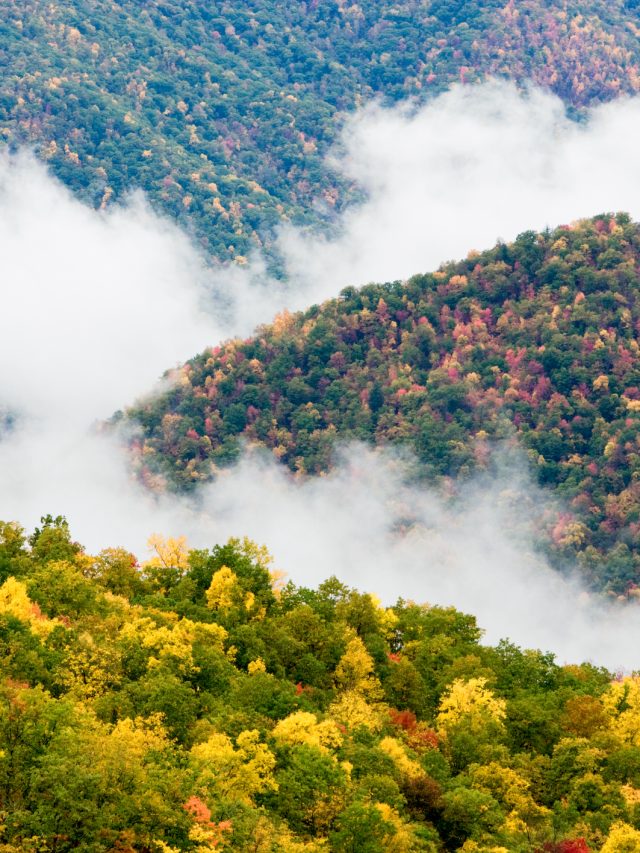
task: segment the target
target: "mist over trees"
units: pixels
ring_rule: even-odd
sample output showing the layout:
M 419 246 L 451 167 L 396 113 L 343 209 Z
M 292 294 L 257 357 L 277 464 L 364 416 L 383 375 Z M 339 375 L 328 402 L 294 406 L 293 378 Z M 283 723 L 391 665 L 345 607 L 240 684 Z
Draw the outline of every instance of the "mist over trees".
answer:
M 608 211 L 636 200 L 635 149 L 640 81 L 638 0 L 430 0 L 287 0 L 5 0 L 0 5 L 0 219 L 3 295 L 0 407 L 0 575 L 0 853 L 604 853 L 640 852 L 640 675 L 518 646 L 508 636 L 489 645 L 477 617 L 442 602 L 472 601 L 474 613 L 510 615 L 501 622 L 556 649 L 597 648 L 601 660 L 633 659 L 640 577 L 640 301 L 640 226 L 629 214 L 608 212 L 471 251 L 471 239 L 572 219 L 573 204 Z M 82 531 L 130 531 L 152 518 L 200 537 L 150 535 L 146 560 L 115 543 L 94 553 L 76 540 L 65 515 L 46 514 L 30 533 L 13 518 L 41 503 L 82 517 Z M 244 535 L 256 517 L 290 562 L 291 578 L 278 569 L 268 545 Z M 468 256 L 404 281 L 339 288 L 379 280 L 434 266 L 461 242 Z M 220 339 L 274 313 L 340 293 L 297 314 L 284 310 L 248 338 Z M 519 481 L 501 475 L 504 457 L 521 460 Z M 156 393 L 131 401 L 161 371 L 170 368 Z M 386 600 L 344 581 L 368 578 Z
M 280 461 L 302 476 L 328 471 L 337 441 L 354 440 L 411 447 L 422 475 L 440 482 L 490 468 L 496 443 L 517 440 L 527 451 L 533 477 L 563 500 L 539 532 L 556 566 L 578 562 L 589 585 L 616 594 L 635 595 L 638 564 L 639 511 L 637 422 L 640 406 L 637 333 L 640 321 L 637 281 L 640 245 L 640 228 L 624 214 L 601 216 L 541 234 L 526 232 L 515 240 L 406 282 L 344 289 L 340 297 L 297 314 L 284 313 L 249 340 L 234 340 L 206 351 L 173 373 L 169 391 L 152 397 L 130 410 L 127 416 L 143 428 L 143 436 L 132 444 L 132 457 L 143 480 L 157 483 L 157 474 L 179 489 L 192 488 L 238 458 L 242 440 L 266 445 Z
M 531 81 L 558 94 L 573 111 L 640 90 L 637 10 L 634 4 L 593 0 L 562 2 L 433 2 L 373 0 L 361 3 L 254 0 L 242 3 L 172 0 L 139 2 L 100 0 L 5 0 L 0 9 L 0 52 L 5 70 L 0 81 L 0 132 L 9 146 L 33 145 L 57 176 L 94 207 L 107 207 L 132 188 L 142 187 L 160 210 L 183 223 L 211 255 L 242 264 L 256 247 L 271 248 L 274 226 L 285 221 L 322 224 L 358 194 L 351 185 L 328 170 L 324 160 L 348 113 L 375 96 L 391 103 L 412 97 L 422 102 L 447 90 L 454 83 L 474 83 L 493 76 L 513 79 L 524 85 Z

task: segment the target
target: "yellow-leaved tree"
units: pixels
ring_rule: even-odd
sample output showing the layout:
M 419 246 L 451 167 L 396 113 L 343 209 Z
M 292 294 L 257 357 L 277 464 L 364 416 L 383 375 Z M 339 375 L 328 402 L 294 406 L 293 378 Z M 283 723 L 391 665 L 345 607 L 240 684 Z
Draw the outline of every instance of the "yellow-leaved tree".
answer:
M 349 643 L 336 668 L 334 679 L 337 689 L 346 692 L 353 691 L 373 700 L 380 698 L 382 692 L 380 684 L 374 673 L 374 663 L 362 640 L 358 637 L 354 637 Z
M 441 700 L 437 717 L 439 731 L 445 735 L 455 729 L 459 724 L 464 723 L 466 729 L 476 734 L 489 727 L 497 727 L 501 729 L 506 715 L 506 701 L 496 697 L 486 686 L 487 681 L 483 677 L 467 679 L 456 679 L 450 686 Z
M 640 746 L 640 677 L 632 676 L 612 683 L 601 699 L 607 716 L 609 720 L 611 732 L 624 743 L 635 746 Z
M 230 611 L 235 603 L 236 594 L 238 590 L 238 579 L 235 573 L 227 566 L 223 566 L 213 574 L 210 586 L 206 592 L 206 598 L 208 607 L 213 610 L 222 612 L 224 614 Z
M 186 537 L 182 536 L 175 538 L 165 538 L 158 534 L 153 534 L 149 539 L 147 545 L 153 555 L 150 559 L 142 564 L 143 573 L 156 588 L 167 592 L 183 577 L 189 566 L 189 554 Z
M 334 681 L 339 694 L 328 710 L 332 718 L 351 728 L 362 726 L 375 731 L 381 727 L 381 718 L 379 702 L 382 696 L 382 689 L 379 681 L 374 673 L 374 663 L 362 640 L 357 636 L 350 640 L 335 670 Z
M 430 849 L 418 845 L 416 837 L 412 829 L 396 810 L 386 803 L 376 803 L 375 806 L 386 824 L 390 827 L 391 831 L 386 834 L 384 838 L 384 847 L 385 853 L 413 853 L 419 849 L 426 850 Z
M 28 624 L 31 630 L 40 637 L 47 637 L 55 625 L 60 623 L 56 620 L 47 618 L 41 611 L 38 605 L 29 598 L 26 585 L 13 577 L 9 577 L 0 587 L 0 614 L 8 614 Z
M 605 843 L 601 849 L 601 853 L 640 853 L 640 831 L 625 823 L 621 822 L 617 822 L 612 827 Z
M 149 670 L 165 665 L 183 675 L 195 673 L 196 669 L 193 657 L 193 644 L 198 641 L 222 653 L 227 633 L 223 627 L 216 624 L 196 622 L 186 618 L 178 619 L 173 615 L 174 624 L 160 625 L 151 618 L 146 616 L 133 618 L 126 622 L 120 632 L 120 641 L 125 647 L 140 646 L 148 653 L 147 666 Z
M 305 744 L 316 747 L 324 752 L 339 748 L 343 742 L 343 737 L 336 723 L 332 720 L 325 720 L 319 723 L 315 714 L 303 711 L 297 711 L 278 722 L 271 734 L 279 744 L 298 745 Z
M 223 566 L 214 573 L 209 587 L 206 592 L 207 606 L 218 613 L 220 617 L 226 617 L 233 613 L 236 620 L 242 621 L 247 618 L 254 620 L 262 620 L 266 613 L 265 608 L 261 605 L 253 591 L 244 588 L 235 572 L 227 566 Z
M 375 613 L 380 633 L 388 640 L 392 637 L 399 621 L 398 617 L 392 608 L 384 608 L 379 598 L 370 593 L 368 595 L 375 609 Z
M 229 737 L 220 733 L 214 733 L 204 742 L 196 745 L 191 749 L 189 762 L 196 775 L 198 788 L 205 798 L 217 796 L 251 805 L 254 795 L 271 790 L 278 790 L 273 774 L 276 763 L 275 757 L 265 744 L 260 742 L 260 733 L 256 730 L 245 730 L 237 737 L 235 746 Z
M 472 763 L 485 764 L 492 760 L 499 760 L 503 747 L 500 743 L 505 733 L 504 720 L 506 716 L 506 702 L 497 696 L 486 686 L 487 682 L 484 677 L 473 677 L 468 679 L 460 678 L 454 680 L 441 699 L 437 716 L 437 730 L 453 767 L 459 772 Z
M 508 838 L 513 849 L 519 849 L 534 841 L 537 847 L 543 843 L 551 830 L 551 811 L 536 803 L 532 795 L 530 782 L 513 769 L 502 765 L 494 761 L 486 765 L 473 765 L 468 772 L 473 789 L 492 796 L 500 805 L 507 816 L 501 832 Z
M 405 780 L 414 781 L 423 778 L 425 775 L 424 771 L 419 763 L 408 756 L 405 748 L 401 742 L 395 738 L 389 736 L 384 738 L 380 742 L 379 747 L 393 762 L 398 772 Z
M 68 649 L 64 657 L 64 664 L 58 676 L 60 682 L 68 691 L 69 695 L 80 700 L 91 700 L 122 684 L 122 655 L 118 647 L 109 643 L 98 643 L 88 631 L 79 635 L 75 644 Z

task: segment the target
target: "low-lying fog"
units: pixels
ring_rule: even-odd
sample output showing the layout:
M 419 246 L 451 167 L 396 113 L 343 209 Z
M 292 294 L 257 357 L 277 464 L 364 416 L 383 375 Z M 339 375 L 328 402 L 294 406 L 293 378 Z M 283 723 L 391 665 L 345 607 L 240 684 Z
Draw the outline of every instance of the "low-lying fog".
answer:
M 244 533 L 268 545 L 278 564 L 297 583 L 316 584 L 330 575 L 393 600 L 397 597 L 454 605 L 476 615 L 491 642 L 507 636 L 519 644 L 554 651 L 561 660 L 589 659 L 611 667 L 638 668 L 640 610 L 609 604 L 584 592 L 576 581 L 562 580 L 534 555 L 535 531 L 511 523 L 545 500 L 519 465 L 509 465 L 491 481 L 469 483 L 454 509 L 431 491 L 406 484 L 403 460 L 356 446 L 345 449 L 342 462 L 330 476 L 300 483 L 271 461 L 254 454 L 198 494 L 195 508 L 183 498 L 148 495 L 130 477 L 117 439 L 96 432 L 93 425 L 151 389 L 164 370 L 231 335 L 245 335 L 285 306 L 293 310 L 337 294 L 343 286 L 406 277 L 528 229 L 555 225 L 608 210 L 625 210 L 640 218 L 640 100 L 628 99 L 594 109 L 581 126 L 569 121 L 559 100 L 535 90 L 524 96 L 505 83 L 455 89 L 423 108 L 370 106 L 348 121 L 333 165 L 361 183 L 369 200 L 343 214 L 340 236 L 332 239 L 287 228 L 278 239 L 289 275 L 286 286 L 267 278 L 261 258 L 254 258 L 248 270 L 209 267 L 178 227 L 152 213 L 141 195 L 108 212 L 96 212 L 79 203 L 27 153 L 0 158 L 0 275 L 4 304 L 0 317 L 0 404 L 19 415 L 14 427 L 0 442 L 0 516 L 32 527 L 43 513 L 66 514 L 75 537 L 91 550 L 123 544 L 142 557 L 150 533 L 187 534 L 193 546 L 207 546 Z

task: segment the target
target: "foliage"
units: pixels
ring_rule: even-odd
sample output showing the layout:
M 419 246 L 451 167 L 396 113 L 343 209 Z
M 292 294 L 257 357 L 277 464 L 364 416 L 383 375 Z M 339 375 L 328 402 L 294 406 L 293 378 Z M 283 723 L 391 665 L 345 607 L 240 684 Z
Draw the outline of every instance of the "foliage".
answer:
M 623 214 L 600 216 L 540 234 L 526 232 L 513 241 L 405 282 L 346 289 L 340 297 L 295 315 L 284 314 L 247 341 L 234 340 L 196 356 L 174 375 L 175 385 L 165 394 L 143 401 L 128 413 L 141 426 L 145 438 L 131 449 L 141 477 L 146 478 L 150 463 L 173 487 L 188 488 L 214 475 L 241 439 L 269 447 L 276 458 L 301 475 L 325 472 L 332 464 L 335 441 L 356 439 L 379 444 L 405 444 L 414 449 L 424 475 L 441 482 L 492 467 L 495 447 L 517 443 L 526 450 L 534 478 L 561 498 L 557 508 L 541 516 L 538 533 L 557 567 L 577 560 L 588 583 L 617 595 L 636 596 L 640 572 L 640 454 L 638 450 L 638 420 L 640 416 L 640 374 L 638 362 L 640 227 Z M 244 417 L 233 425 L 226 416 L 240 407 Z
M 159 210 L 182 221 L 212 256 L 242 264 L 253 249 L 270 245 L 275 227 L 283 221 L 322 222 L 354 196 L 353 188 L 326 168 L 324 157 L 339 133 L 345 114 L 376 95 L 391 103 L 411 96 L 423 102 L 456 82 L 469 83 L 495 76 L 535 82 L 554 91 L 574 109 L 640 90 L 637 7 L 622 0 L 491 2 L 370 0 L 366 3 L 256 0 L 239 4 L 220 0 L 61 0 L 5 0 L 0 6 L 0 135 L 10 147 L 29 143 L 69 187 L 97 208 L 106 208 L 133 188 L 142 187 Z
M 235 539 L 206 551 L 190 551 L 185 540 L 156 539 L 156 561 L 139 568 L 134 556 L 115 548 L 90 556 L 76 542 L 61 560 L 60 543 L 71 542 L 67 525 L 59 518 L 49 551 L 38 534 L 27 539 L 17 524 L 3 525 L 9 573 L 0 588 L 0 849 L 5 853 L 44 851 L 92 853 L 209 853 L 216 850 L 317 853 L 323 851 L 428 851 L 530 851 L 564 853 L 638 849 L 640 814 L 639 678 L 615 678 L 588 665 L 558 666 L 551 655 L 521 650 L 508 643 L 484 647 L 474 618 L 453 610 L 400 602 L 389 608 L 331 578 L 314 591 L 288 584 L 278 598 L 271 593 L 270 554 L 249 540 Z M 248 592 L 261 597 L 263 613 L 233 604 L 230 611 L 210 592 L 213 579 L 226 567 L 233 573 L 243 603 Z M 52 588 L 39 590 L 47 615 L 34 603 L 32 578 L 50 577 Z M 540 734 L 540 708 L 555 720 Z M 411 690 L 400 690 L 396 669 L 410 679 Z M 157 569 L 178 569 L 158 583 Z M 314 680 L 301 678 L 300 657 Z

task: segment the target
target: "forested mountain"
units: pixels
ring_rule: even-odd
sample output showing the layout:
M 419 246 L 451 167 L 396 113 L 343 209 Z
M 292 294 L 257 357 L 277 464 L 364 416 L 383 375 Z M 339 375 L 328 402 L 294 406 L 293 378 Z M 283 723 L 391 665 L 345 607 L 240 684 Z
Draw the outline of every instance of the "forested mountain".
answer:
M 91 555 L 73 539 L 64 516 L 46 516 L 30 535 L 15 521 L 0 521 L 0 853 L 475 853 L 618 853 L 640 851 L 640 678 L 501 642 L 486 646 L 475 618 L 454 609 L 399 599 L 392 607 L 331 577 L 314 590 L 285 580 L 265 546 L 238 537 L 202 550 L 154 534 L 146 562 L 118 546 Z M 114 416 L 110 428 L 124 427 L 134 472 L 149 488 L 190 491 L 236 461 L 247 444 L 265 448 L 298 479 L 324 474 L 335 464 L 337 446 L 352 441 L 403 452 L 416 483 L 440 488 L 446 501 L 478 472 L 491 471 L 505 446 L 523 457 L 538 484 L 553 496 L 535 540 L 560 570 L 579 566 L 589 587 L 621 599 L 640 597 L 640 226 L 623 213 L 608 213 L 542 233 L 531 232 L 408 281 L 348 288 L 336 298 L 296 314 L 284 312 L 249 338 L 215 345 L 169 374 L 161 392 Z M 208 258 L 244 264 L 255 248 L 278 270 L 273 233 L 283 221 L 331 229 L 362 190 L 329 169 L 326 156 L 350 113 L 373 100 L 422 104 L 451 87 L 497 76 L 557 93 L 578 122 L 589 106 L 640 92 L 640 0 L 367 0 L 4 0 L 0 5 L 0 140 L 7 151 L 29 146 L 80 199 L 101 210 L 141 187 L 154 207 L 189 230 Z M 1 495 L 70 495 L 96 474 L 93 444 L 74 467 L 66 418 L 60 467 L 47 465 L 54 454 L 35 417 L 23 434 L 40 446 L 33 459 L 17 441 L 18 458 L 65 488 L 29 490 L 11 468 Z M 57 299 L 64 269 L 43 284 L 55 295 L 45 322 L 56 328 L 56 310 L 84 323 L 82 299 Z M 121 479 L 98 479 L 89 514 L 107 519 Z M 60 335 L 33 346 L 38 383 L 51 345 L 83 359 L 82 346 Z M 12 302 L 12 258 L 4 267 L 6 313 L 21 331 L 30 318 Z M 14 438 L 25 424 L 0 411 Z
M 234 340 L 201 354 L 174 373 L 171 390 L 142 402 L 127 414 L 142 428 L 142 437 L 134 442 L 133 455 L 143 480 L 160 474 L 174 487 L 187 488 L 214 475 L 217 467 L 237 458 L 241 439 L 263 444 L 295 472 L 315 475 L 330 468 L 335 442 L 355 439 L 380 444 L 407 444 L 414 450 L 426 474 L 434 479 L 466 475 L 489 464 L 494 441 L 514 437 L 526 449 L 535 478 L 563 498 L 564 508 L 546 533 L 556 563 L 577 557 L 590 583 L 617 593 L 634 592 L 640 576 L 640 451 L 637 432 L 640 413 L 640 365 L 637 338 L 640 327 L 640 225 L 620 214 L 602 216 L 541 234 L 526 232 L 515 240 L 406 282 L 345 289 L 340 297 L 296 315 L 284 313 L 249 340 Z
M 614 676 L 589 664 L 559 665 L 549 653 L 521 650 L 507 641 L 486 647 L 474 618 L 454 610 L 402 601 L 386 609 L 374 598 L 331 578 L 314 590 L 283 582 L 265 548 L 239 538 L 204 550 L 189 550 L 184 540 L 152 537 L 152 558 L 140 566 L 133 554 L 112 547 L 93 557 L 74 542 L 64 519 L 47 517 L 28 538 L 17 523 L 0 523 L 0 849 L 5 853 L 168 853 L 231 850 L 249 853 L 574 853 L 634 851 L 640 842 L 640 678 Z
M 288 218 L 300 222 L 319 221 L 341 207 L 354 192 L 326 169 L 323 159 L 347 112 L 380 94 L 388 103 L 412 96 L 420 102 L 458 82 L 474 82 L 490 75 L 537 83 L 559 94 L 571 108 L 579 108 L 640 89 L 640 20 L 636 0 L 542 0 L 470 2 L 462 0 L 370 0 L 361 4 L 335 0 L 248 0 L 242 3 L 199 0 L 6 0 L 0 6 L 0 138 L 11 146 L 30 144 L 66 184 L 96 207 L 109 205 L 130 188 L 142 187 L 157 207 L 191 228 L 209 254 L 239 262 L 253 249 L 267 244 L 274 225 Z

